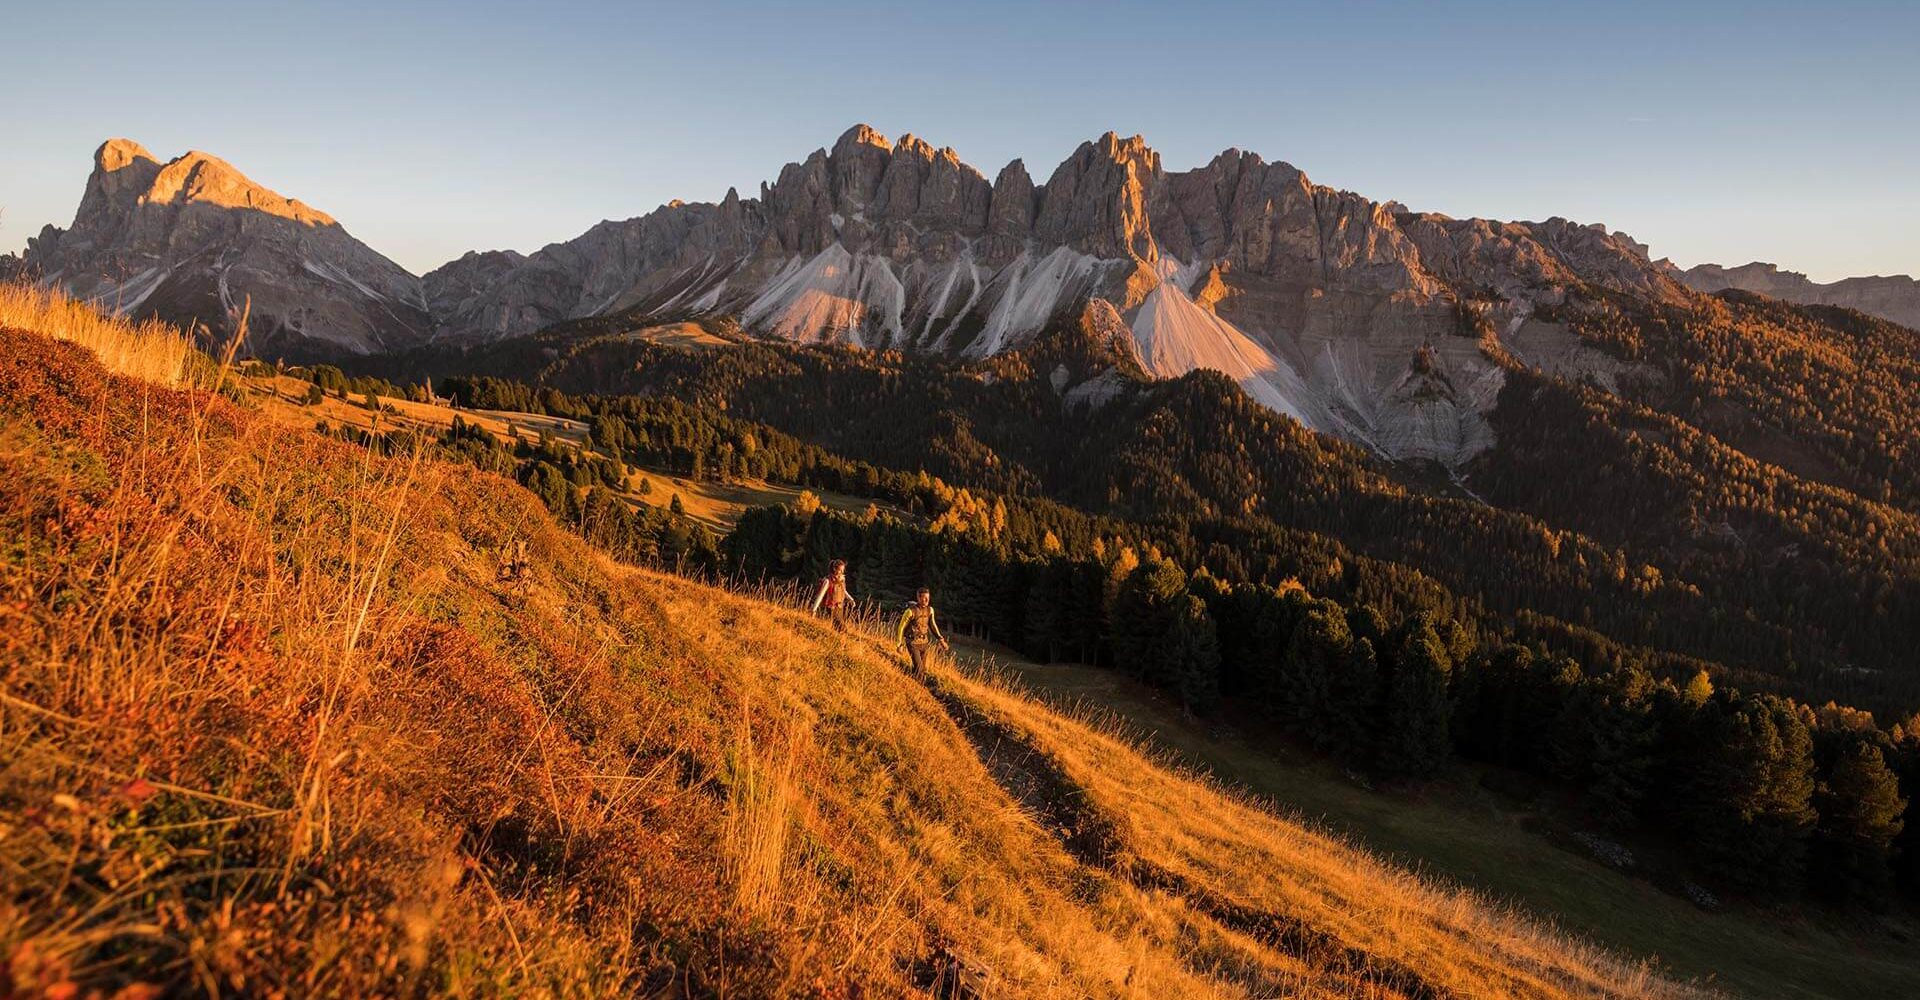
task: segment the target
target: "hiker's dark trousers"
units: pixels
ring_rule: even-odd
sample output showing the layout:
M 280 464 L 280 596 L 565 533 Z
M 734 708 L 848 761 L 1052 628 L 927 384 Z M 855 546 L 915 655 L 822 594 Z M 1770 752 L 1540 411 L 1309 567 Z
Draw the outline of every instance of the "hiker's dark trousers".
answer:
M 927 665 L 929 657 L 929 643 L 910 643 L 907 648 L 914 672 L 918 676 L 925 676 L 927 672 Z

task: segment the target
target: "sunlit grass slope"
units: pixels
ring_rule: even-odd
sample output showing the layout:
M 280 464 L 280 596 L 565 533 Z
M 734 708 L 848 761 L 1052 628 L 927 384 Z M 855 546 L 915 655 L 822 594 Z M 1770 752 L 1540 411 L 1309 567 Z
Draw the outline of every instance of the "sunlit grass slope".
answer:
M 188 376 L 194 353 L 191 343 L 179 330 L 153 319 L 137 323 L 105 316 L 86 304 L 67 297 L 57 290 L 37 288 L 23 283 L 0 281 L 0 327 L 33 331 L 55 339 L 76 343 L 90 350 L 107 370 L 167 386 L 179 386 Z
M 0 330 L 0 961 L 0 995 L 142 995 L 136 983 L 188 994 L 415 996 L 1643 997 L 1689 993 L 1456 893 L 1439 890 L 1142 757 L 1126 743 L 1013 694 L 942 670 L 929 686 L 911 680 L 872 635 L 841 636 L 778 604 L 611 563 L 559 527 L 514 483 L 427 460 L 386 459 L 272 418 L 259 407 L 113 375 L 75 344 Z M 524 539 L 532 557 L 525 579 L 502 581 L 499 556 Z
M 967 644 L 960 656 L 1080 715 L 1103 719 L 1102 728 L 1151 734 L 1151 745 L 1221 779 L 1282 804 L 1288 812 L 1342 831 L 1405 864 L 1474 887 L 1632 954 L 1658 956 L 1661 966 L 1682 975 L 1708 978 L 1739 995 L 1837 1000 L 1887 996 L 1920 996 L 1920 953 L 1899 946 L 1910 939 L 1912 923 L 1890 912 L 1867 922 L 1845 913 L 1776 912 L 1740 904 L 1709 912 L 1642 876 L 1617 871 L 1583 853 L 1578 844 L 1543 833 L 1544 824 L 1567 822 L 1538 801 L 1523 802 L 1488 788 L 1498 777 L 1467 767 L 1415 788 L 1371 788 L 1335 763 L 1261 731 L 1254 720 L 1197 719 L 1183 713 L 1176 703 L 1115 671 L 1072 664 L 1041 665 Z

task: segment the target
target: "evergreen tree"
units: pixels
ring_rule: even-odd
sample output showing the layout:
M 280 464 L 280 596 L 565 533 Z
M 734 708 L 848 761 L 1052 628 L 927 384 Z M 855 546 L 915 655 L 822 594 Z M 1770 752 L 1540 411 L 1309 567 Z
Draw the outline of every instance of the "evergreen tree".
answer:
M 526 467 L 522 480 L 523 484 L 552 512 L 565 520 L 572 520 L 572 504 L 573 486 L 562 471 L 547 461 L 537 461 Z
M 1421 776 L 1437 772 L 1449 748 L 1450 688 L 1451 660 L 1432 616 L 1424 614 L 1407 619 L 1391 638 L 1392 650 L 1385 663 L 1384 699 L 1376 758 L 1380 767 L 1388 773 Z
M 1288 638 L 1266 691 L 1265 706 L 1293 731 L 1325 749 L 1339 749 L 1336 743 L 1341 733 L 1331 716 L 1335 678 L 1350 662 L 1352 642 L 1344 610 L 1334 601 L 1310 599 L 1301 594 L 1287 596 L 1285 603 L 1298 622 L 1287 630 Z
M 1104 598 L 1106 589 L 1107 567 L 1094 559 L 1074 562 L 1071 604 L 1067 624 L 1068 645 L 1079 663 L 1093 664 L 1099 662 L 1101 642 L 1105 626 Z
M 1175 594 L 1165 615 L 1167 623 L 1149 674 L 1149 680 L 1177 695 L 1185 708 L 1203 710 L 1213 707 L 1218 695 L 1219 650 L 1215 626 L 1204 602 L 1193 594 Z
M 798 531 L 797 521 L 782 507 L 755 507 L 743 512 L 733 531 L 728 534 L 721 547 L 725 570 L 747 581 L 756 582 L 768 577 L 786 576 L 791 571 L 784 556 Z
M 1817 779 L 1812 802 L 1818 815 L 1809 856 L 1809 880 L 1812 890 L 1828 898 L 1879 901 L 1891 887 L 1894 844 L 1902 833 L 1907 802 L 1901 796 L 1898 777 L 1888 766 L 1878 732 L 1837 727 L 1822 727 L 1815 739 Z
M 1593 714 L 1590 730 L 1587 791 L 1595 814 L 1610 826 L 1623 827 L 1639 815 L 1642 805 L 1652 790 L 1658 747 L 1658 736 L 1651 698 L 1653 679 L 1636 667 L 1624 667 L 1595 684 L 1589 696 Z
M 1097 633 L 1107 645 L 1107 651 L 1111 656 L 1116 634 L 1122 626 L 1122 618 L 1117 612 L 1117 605 L 1122 587 L 1141 564 L 1139 556 L 1130 546 L 1120 545 L 1114 548 L 1110 556 L 1103 560 L 1103 577 L 1101 584 L 1100 624 Z
M 1324 723 L 1317 727 L 1323 744 L 1349 760 L 1363 763 L 1374 755 L 1377 738 L 1376 707 L 1379 701 L 1380 671 L 1376 649 L 1372 638 L 1358 638 L 1353 643 L 1344 663 L 1333 676 L 1328 691 L 1330 700 Z
M 1534 657 L 1527 647 L 1508 642 L 1496 648 L 1481 650 L 1459 667 L 1455 685 L 1455 736 L 1457 748 L 1470 757 L 1512 766 L 1524 759 L 1521 712 Z
M 1920 713 L 1904 724 L 1894 726 L 1890 759 L 1899 778 L 1901 795 L 1908 804 L 1903 817 L 1903 829 L 1895 841 L 1894 878 L 1896 886 L 1914 898 L 1920 898 Z
M 589 435 L 590 443 L 615 455 L 621 455 L 626 447 L 628 437 L 627 426 L 625 422 L 609 416 L 595 416 L 590 426 Z
M 1797 889 L 1804 878 L 1806 842 L 1817 818 L 1812 805 L 1814 780 L 1810 732 L 1789 701 L 1767 696 L 1736 697 L 1719 691 L 1691 714 L 1679 778 L 1680 795 L 1675 812 L 1685 843 L 1709 872 L 1734 884 L 1757 891 L 1784 893 Z
M 1024 619 L 1025 646 L 1030 655 L 1044 662 L 1054 662 L 1071 642 L 1069 617 L 1073 607 L 1073 567 L 1067 560 L 1055 557 L 1038 564 L 1032 576 L 1032 582 L 1027 591 Z
M 1119 587 L 1114 600 L 1112 642 L 1116 667 L 1138 678 L 1165 676 L 1165 672 L 1156 660 L 1162 654 L 1161 641 L 1171 627 L 1176 598 L 1185 597 L 1186 579 L 1180 568 L 1169 560 L 1151 558 L 1138 566 Z M 1216 637 L 1215 662 L 1218 655 Z

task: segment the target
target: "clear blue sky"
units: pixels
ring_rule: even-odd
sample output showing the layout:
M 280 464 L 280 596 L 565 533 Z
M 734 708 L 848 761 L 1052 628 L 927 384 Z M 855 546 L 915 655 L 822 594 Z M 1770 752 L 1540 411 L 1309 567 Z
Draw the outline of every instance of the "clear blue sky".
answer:
M 1508 219 L 1562 215 L 1626 230 L 1682 264 L 1768 259 L 1822 278 L 1920 269 L 1920 3 L 1408 4 L 1155 3 L 675 4 L 96 3 L 1 0 L 0 249 L 16 249 L 43 224 L 70 222 L 96 144 L 114 134 L 139 140 L 163 159 L 197 147 L 227 158 L 260 182 L 335 215 L 353 233 L 416 272 L 474 248 L 532 249 L 673 199 L 714 200 L 733 184 L 744 194 L 857 121 L 951 146 L 988 176 L 1017 156 L 1041 179 L 1079 143 L 1109 129 L 1146 135 L 1169 169 L 1186 169 L 1233 145 L 1302 167 L 1314 180 L 1425 210 Z

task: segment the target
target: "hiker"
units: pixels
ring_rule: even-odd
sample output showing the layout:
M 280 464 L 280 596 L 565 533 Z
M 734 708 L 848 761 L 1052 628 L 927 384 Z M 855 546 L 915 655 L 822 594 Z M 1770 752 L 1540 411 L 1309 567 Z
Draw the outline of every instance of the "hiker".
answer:
M 819 614 L 824 607 L 835 631 L 843 631 L 851 602 L 846 580 L 846 564 L 844 560 L 832 560 L 829 574 L 821 580 L 812 605 L 811 613 Z
M 896 643 L 908 652 L 916 676 L 925 677 L 927 670 L 927 650 L 932 641 L 937 640 L 943 651 L 951 647 L 939 628 L 934 611 L 931 606 L 929 588 L 921 587 L 917 592 L 915 602 L 907 607 L 900 619 L 896 632 Z
M 498 577 L 501 582 L 525 582 L 529 567 L 528 548 L 526 539 L 517 539 L 502 552 Z

